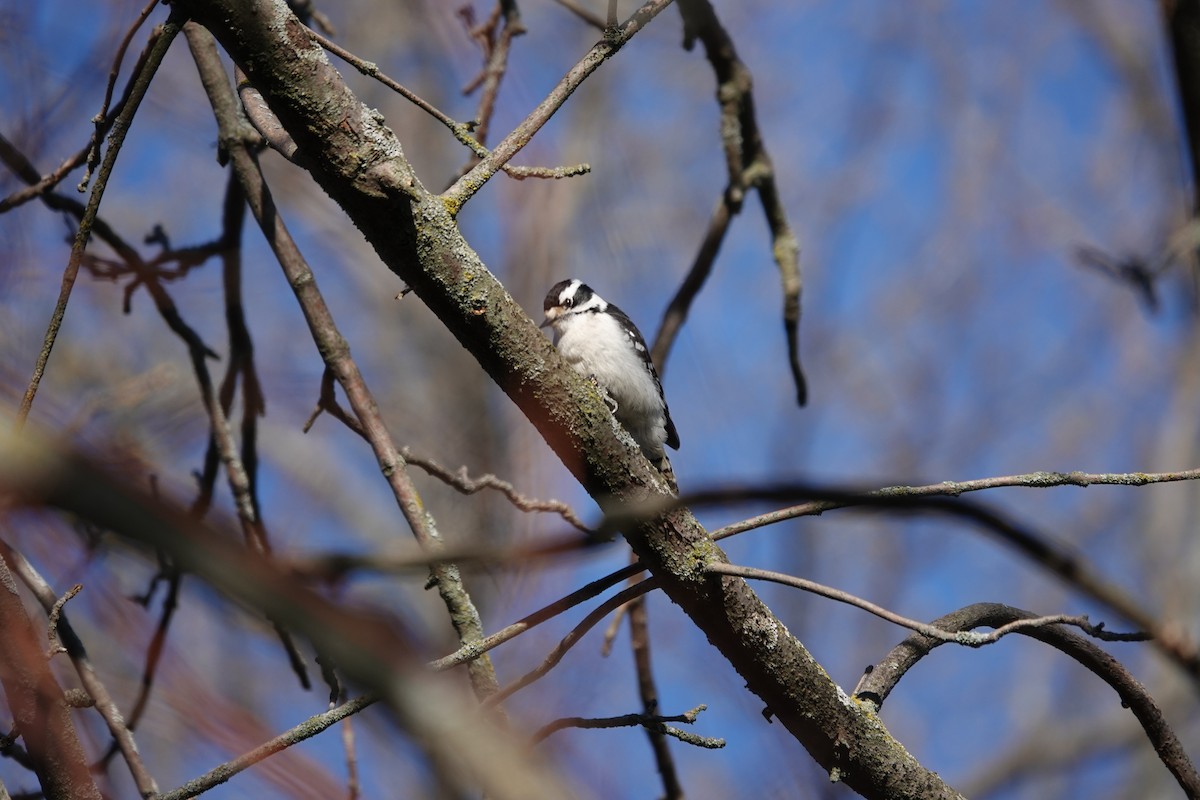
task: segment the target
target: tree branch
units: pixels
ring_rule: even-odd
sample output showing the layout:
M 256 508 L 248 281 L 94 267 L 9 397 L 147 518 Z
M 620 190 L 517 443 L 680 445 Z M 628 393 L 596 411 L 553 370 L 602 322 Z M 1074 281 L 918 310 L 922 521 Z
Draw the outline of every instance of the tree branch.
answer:
M 130 729 L 108 691 L 93 667 L 84 646 L 65 615 L 60 612 L 56 626 L 57 634 L 74 666 L 84 689 L 92 700 L 108 728 L 128 767 L 141 796 L 148 797 L 158 793 L 157 784 L 145 767 Z M 31 591 L 48 614 L 52 612 L 57 603 L 54 590 L 24 557 L 0 540 L 0 557 Z
M 1143 632 L 1115 633 L 1105 630 L 1104 624 L 1093 625 L 1086 616 L 1075 616 L 1063 614 L 1019 619 L 997 628 L 987 635 L 962 630 L 950 631 L 905 617 L 852 594 L 799 577 L 772 571 L 730 564 L 709 564 L 705 570 L 711 574 L 732 575 L 748 579 L 764 580 L 786 585 L 859 608 L 889 622 L 909 629 L 942 643 L 953 643 L 974 648 L 992 644 L 1009 633 L 1022 632 L 1029 628 L 1051 625 L 1070 625 L 1079 628 L 1091 636 L 1106 641 L 1146 641 L 1151 637 Z
M 1056 625 L 1014 629 L 1019 633 L 1053 646 L 1099 676 L 1117 692 L 1123 705 L 1132 710 L 1159 756 L 1189 797 L 1200 797 L 1200 776 L 1155 702 L 1146 690 L 1117 660 L 1083 637 Z M 879 708 L 905 673 L 946 640 L 919 633 L 908 637 L 874 667 L 869 667 L 854 691 L 855 696 Z M 969 631 L 977 627 L 1001 628 L 1037 618 L 1031 612 L 995 603 L 978 603 L 936 619 L 931 625 L 945 632 Z
M 313 716 L 237 758 L 216 767 L 203 775 L 193 779 L 173 790 L 157 796 L 156 800 L 187 800 L 226 782 L 244 770 L 289 747 L 314 736 L 379 701 L 378 695 L 370 694 L 357 697 L 325 712 Z
M 6 559 L 0 554 L 0 630 L 4 631 L 4 646 L 0 648 L 0 679 L 17 731 L 24 742 L 27 755 L 47 800 L 100 800 L 101 795 L 91 776 L 61 689 L 50 670 L 43 645 L 24 609 Z

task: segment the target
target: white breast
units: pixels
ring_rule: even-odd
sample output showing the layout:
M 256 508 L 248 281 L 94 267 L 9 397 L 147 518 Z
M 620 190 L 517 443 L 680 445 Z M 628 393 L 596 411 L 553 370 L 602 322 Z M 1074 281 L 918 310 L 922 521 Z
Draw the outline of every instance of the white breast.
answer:
M 634 348 L 636 343 L 622 329 L 619 323 L 610 316 L 602 313 L 580 313 L 563 318 L 555 327 L 558 333 L 556 344 L 560 352 L 580 374 L 593 377 L 617 405 L 616 417 L 640 446 L 646 456 L 655 463 L 664 456 L 663 445 L 666 440 L 666 422 L 664 406 L 657 385 Z

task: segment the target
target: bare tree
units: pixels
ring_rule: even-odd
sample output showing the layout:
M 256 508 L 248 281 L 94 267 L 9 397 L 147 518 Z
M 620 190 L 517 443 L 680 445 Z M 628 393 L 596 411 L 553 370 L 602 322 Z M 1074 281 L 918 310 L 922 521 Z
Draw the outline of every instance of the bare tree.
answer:
M 726 9 L 701 0 L 550 4 L 533 12 L 511 0 L 487 8 L 357 3 L 342 10 L 284 0 L 175 0 L 116 11 L 77 73 L 99 113 L 63 84 L 33 82 L 36 105 L 0 137 L 8 259 L 3 385 L 14 412 L 0 437 L 0 606 L 7 794 L 186 798 L 228 783 L 242 793 L 493 797 L 834 795 L 928 798 L 984 794 L 1045 774 L 1063 796 L 1092 780 L 1086 759 L 1122 747 L 1129 782 L 1200 796 L 1200 779 L 1188 753 L 1200 674 L 1191 531 L 1194 468 L 1195 332 L 1191 315 L 1152 363 L 1118 344 L 1145 340 L 1167 284 L 1193 258 L 1197 240 L 1172 167 L 1159 165 L 1149 217 L 1173 232 L 1152 256 L 1109 256 L 1118 239 L 1095 240 L 1090 209 L 1028 190 L 1037 180 L 978 116 L 955 50 L 888 4 L 874 20 L 879 41 L 924 41 L 946 103 L 938 107 L 956 165 L 945 224 L 904 258 L 934 265 L 882 272 L 869 314 L 840 316 L 819 303 L 802 325 L 801 251 L 792 155 L 800 142 L 772 126 L 790 84 L 751 66 L 775 10 L 768 4 Z M 631 281 L 615 266 L 584 266 L 619 291 L 653 288 L 663 311 L 651 353 L 662 374 L 698 343 L 715 369 L 666 388 L 687 419 L 675 483 L 644 458 L 597 387 L 564 362 L 529 314 L 569 264 L 629 251 L 649 261 Z M 990 224 L 1032 227 L 1084 268 L 1069 273 L 1113 293 L 1070 318 L 1089 339 L 1080 348 L 1014 345 L 1026 361 L 1007 362 L 990 336 L 1038 326 L 1037 345 L 1052 339 L 1058 306 L 1037 310 L 1035 278 L 1011 298 L 970 255 L 996 234 Z M 1144 41 L 1172 45 L 1190 133 L 1189 3 L 1175 3 L 1122 28 L 1121 9 L 1065 6 L 1045 29 L 1088 38 L 1139 91 L 1130 113 L 1157 143 L 1176 135 Z M 894 110 L 885 99 L 857 106 L 846 168 L 807 214 L 831 223 L 812 246 L 832 266 L 836 219 L 882 178 L 870 164 Z M 852 403 L 822 396 L 833 381 L 880 430 L 887 471 L 916 477 L 944 463 L 988 470 L 994 477 L 898 483 L 837 456 L 861 446 L 844 420 Z M 975 704 L 1006 736 L 985 751 L 947 765 L 931 729 L 954 732 Z M 1094 457 L 1133 458 L 1121 471 L 1005 469 L 1012 460 Z M 50 249 L 58 218 L 73 229 L 60 282 L 21 254 Z M 581 659 L 577 642 L 608 618 L 603 651 L 624 653 L 610 666 Z M 719 268 L 742 228 L 755 229 L 754 266 Z M 680 97 L 709 118 L 704 138 L 667 121 Z M 35 22 L 13 8 L 7 35 L 37 57 Z M 1137 386 L 1153 386 L 1162 428 L 1143 429 Z M 835 539 L 812 519 L 840 509 L 859 511 Z M 971 665 L 939 685 L 937 664 L 952 649 Z M 894 71 L 864 62 L 869 84 L 887 98 Z M 736 738 L 756 752 L 736 764 L 715 753 Z M 719 428 L 735 414 L 754 422 L 723 446 Z M 916 601 L 908 587 L 929 575 L 945 589 Z M 766 392 L 746 392 L 739 369 L 769 376 Z M 198 746 L 229 754 L 200 775 Z M 619 115 L 636 104 L 650 124 L 624 128 Z M 1089 503 L 1054 505 L 1071 488 L 1089 487 Z M 824 343 L 803 369 L 801 332 Z M 924 181 L 890 204 L 902 220 Z M 1084 376 L 1090 355 L 1121 370 Z M 696 186 L 701 171 L 711 196 L 675 202 Z M 587 737 L 621 736 L 620 750 L 596 748 Z M 790 545 L 765 551 L 768 532 L 783 530 Z M 56 168 L 46 142 L 73 144 Z M 1131 545 L 1120 531 L 1142 527 L 1144 543 Z M 539 58 L 563 56 L 561 79 Z M 1147 314 L 1115 311 L 1132 296 Z M 1089 721 L 1079 702 L 1112 712 Z M 963 698 L 984 680 L 1003 688 Z M 845 446 L 819 450 L 822 430 Z M 1096 168 L 1100 188 L 1121 183 Z M 631 647 L 615 647 L 626 620 Z

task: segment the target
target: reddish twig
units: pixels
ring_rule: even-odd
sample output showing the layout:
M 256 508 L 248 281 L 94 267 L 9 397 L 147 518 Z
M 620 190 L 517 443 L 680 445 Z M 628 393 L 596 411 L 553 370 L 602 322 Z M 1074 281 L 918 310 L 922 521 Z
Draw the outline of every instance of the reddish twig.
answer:
M 109 730 L 115 746 L 120 752 L 141 795 L 146 798 L 158 792 L 157 784 L 146 768 L 132 734 L 132 726 L 127 723 L 94 668 L 81 641 L 59 606 L 59 614 L 53 628 L 75 668 L 81 683 Z M 58 603 L 54 590 L 28 561 L 4 542 L 0 540 L 0 556 L 33 594 L 48 614 L 52 615 Z
M 27 614 L 5 558 L 0 557 L 0 630 L 4 630 L 4 646 L 0 648 L 0 678 L 16 731 L 23 741 L 30 766 L 36 774 L 44 797 L 100 800 L 101 795 L 90 773 L 62 690 L 50 669 L 41 640 Z

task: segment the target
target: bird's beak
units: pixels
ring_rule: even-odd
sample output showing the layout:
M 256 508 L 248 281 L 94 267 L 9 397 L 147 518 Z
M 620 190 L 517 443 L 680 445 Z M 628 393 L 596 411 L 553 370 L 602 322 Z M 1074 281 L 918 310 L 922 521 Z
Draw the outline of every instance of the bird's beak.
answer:
M 553 323 L 553 319 L 547 318 L 537 327 L 542 328 L 547 328 Z
M 539 328 L 545 328 L 552 325 L 560 315 L 560 310 L 557 308 L 551 308 L 545 312 L 545 319 L 539 326 Z

